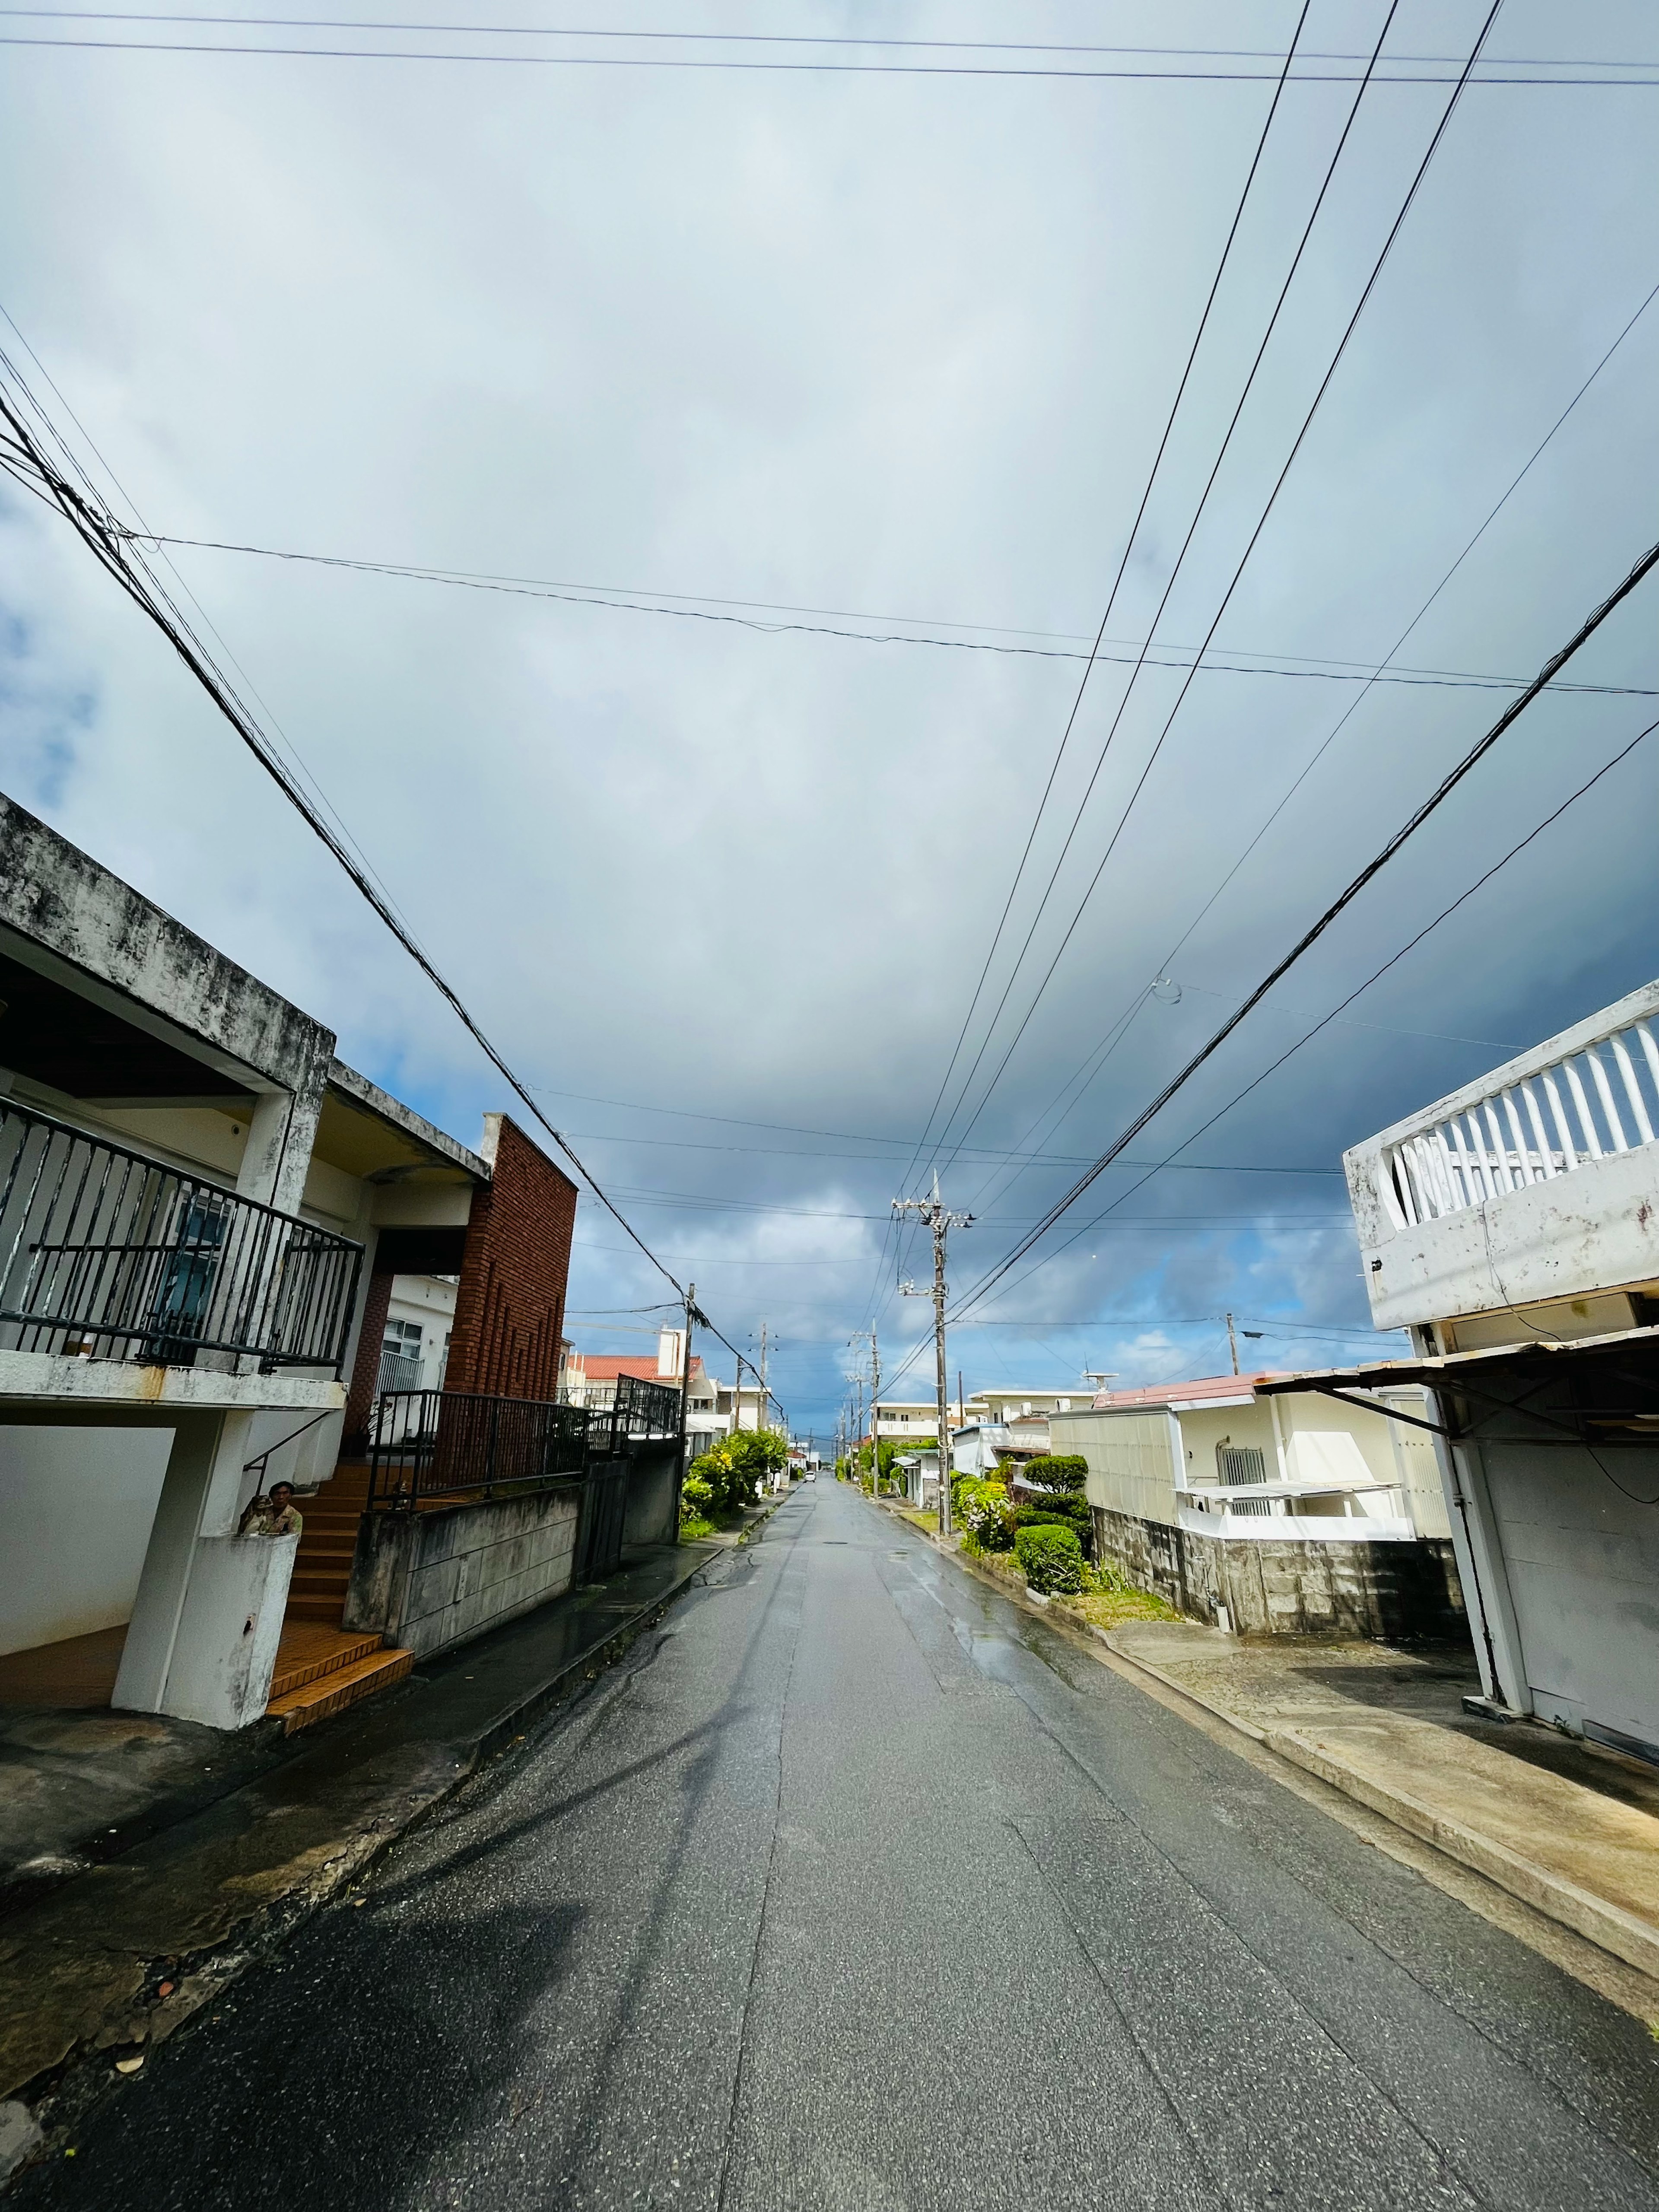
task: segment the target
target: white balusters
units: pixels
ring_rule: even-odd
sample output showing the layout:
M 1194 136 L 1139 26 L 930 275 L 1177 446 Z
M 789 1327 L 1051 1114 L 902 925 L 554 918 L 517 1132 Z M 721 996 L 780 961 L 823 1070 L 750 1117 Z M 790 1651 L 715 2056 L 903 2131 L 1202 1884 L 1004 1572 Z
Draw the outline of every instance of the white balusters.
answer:
M 1601 1159 L 1659 1142 L 1659 1044 L 1646 1018 L 1630 1023 L 1626 1024 L 1553 1059 L 1417 1128 L 1389 1146 L 1382 1194 L 1397 1226 L 1410 1227 L 1479 1206 L 1540 1182 L 1578 1170 Z

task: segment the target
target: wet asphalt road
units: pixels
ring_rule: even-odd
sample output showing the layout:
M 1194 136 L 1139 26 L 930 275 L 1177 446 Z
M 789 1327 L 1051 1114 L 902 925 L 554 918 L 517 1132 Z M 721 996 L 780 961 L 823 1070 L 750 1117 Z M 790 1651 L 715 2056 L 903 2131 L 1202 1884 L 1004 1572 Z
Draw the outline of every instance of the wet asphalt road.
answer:
M 1017 2207 L 1522 2208 L 1659 2208 L 1659 2048 L 1638 2024 L 1198 1732 L 827 1480 L 792 1496 L 753 1549 L 727 1556 L 617 1671 L 382 1863 L 362 1906 L 334 1905 L 106 2104 L 62 2156 L 21 2179 L 20 2206 L 125 2212 L 228 2205 L 309 2212 L 429 2208 L 846 2208 L 846 2212 Z

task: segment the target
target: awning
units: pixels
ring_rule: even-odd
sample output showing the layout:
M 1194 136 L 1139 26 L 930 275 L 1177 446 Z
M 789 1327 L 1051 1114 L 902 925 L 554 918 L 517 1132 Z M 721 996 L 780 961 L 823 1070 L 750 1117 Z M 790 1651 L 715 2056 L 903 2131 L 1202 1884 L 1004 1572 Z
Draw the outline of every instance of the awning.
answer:
M 1659 1326 L 1565 1340 L 1545 1338 L 1478 1350 L 1277 1375 L 1255 1383 L 1259 1396 L 1315 1393 L 1442 1436 L 1471 1435 L 1484 1442 L 1651 1449 L 1659 1444 L 1659 1362 L 1645 1356 L 1659 1349 Z M 1376 1394 L 1406 1386 L 1433 1389 L 1455 1428 L 1403 1410 Z M 1497 1434 L 1484 1425 L 1494 1421 L 1528 1424 L 1519 1434 Z M 1583 1402 L 1585 1385 L 1595 1386 L 1592 1403 Z M 1557 1385 L 1571 1385 L 1562 1397 Z
M 1659 1346 L 1659 1326 L 1649 1326 L 1592 1337 L 1565 1340 L 1535 1338 L 1514 1344 L 1451 1353 L 1369 1363 L 1346 1367 L 1274 1374 L 1255 1380 L 1257 1395 L 1270 1395 L 1339 1387 L 1376 1390 L 1391 1386 L 1455 1387 L 1460 1375 L 1498 1371 L 1540 1357 L 1555 1358 L 1597 1352 Z

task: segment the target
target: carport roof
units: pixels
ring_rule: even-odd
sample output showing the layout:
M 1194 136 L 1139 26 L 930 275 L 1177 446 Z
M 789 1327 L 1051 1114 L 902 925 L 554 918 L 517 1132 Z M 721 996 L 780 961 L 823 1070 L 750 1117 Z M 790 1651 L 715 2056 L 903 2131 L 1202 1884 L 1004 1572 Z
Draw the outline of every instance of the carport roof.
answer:
M 1391 1385 L 1454 1386 L 1460 1372 L 1498 1371 L 1520 1359 L 1659 1344 L 1659 1326 L 1648 1326 L 1596 1336 L 1560 1340 L 1539 1337 L 1498 1346 L 1260 1377 L 1254 1382 L 1258 1395 L 1282 1395 L 1301 1390 L 1340 1387 L 1380 1389 Z

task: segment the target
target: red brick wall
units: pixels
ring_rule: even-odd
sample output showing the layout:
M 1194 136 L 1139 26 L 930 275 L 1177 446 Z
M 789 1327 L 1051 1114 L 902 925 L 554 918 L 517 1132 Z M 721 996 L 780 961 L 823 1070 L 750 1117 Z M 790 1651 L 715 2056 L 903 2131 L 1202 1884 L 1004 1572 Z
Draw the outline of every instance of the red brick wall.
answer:
M 447 1389 L 519 1398 L 551 1400 L 556 1395 L 559 1354 L 577 1188 L 507 1116 L 489 1117 L 497 1126 L 493 1182 L 473 1194 L 446 1378 Z
M 342 1441 L 348 1449 L 360 1448 L 368 1429 L 371 1412 L 377 1390 L 380 1363 L 394 1278 L 389 1273 L 371 1273 L 347 1399 Z

